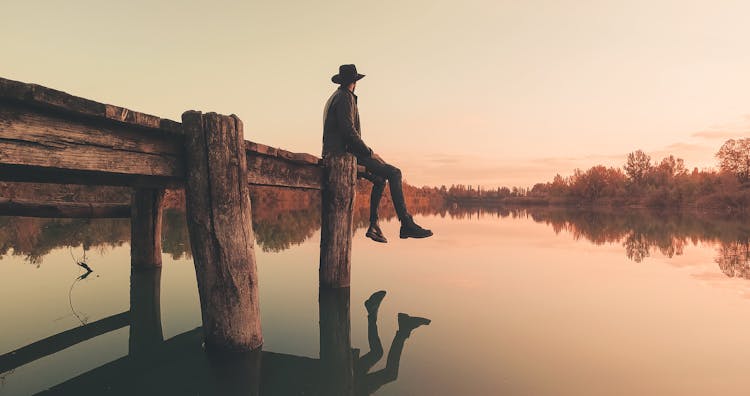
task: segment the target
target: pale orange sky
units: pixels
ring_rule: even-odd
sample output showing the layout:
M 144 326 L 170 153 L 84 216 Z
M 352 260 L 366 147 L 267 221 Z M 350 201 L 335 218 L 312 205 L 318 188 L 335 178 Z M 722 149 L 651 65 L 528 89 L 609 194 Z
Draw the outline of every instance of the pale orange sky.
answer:
M 131 1 L 126 3 L 70 0 L 17 2 L 2 5 L 0 76 L 45 85 L 85 97 L 177 120 L 183 111 L 193 109 L 240 115 L 248 139 L 300 152 L 320 153 L 323 104 L 335 87 L 329 80 L 341 63 L 355 63 L 366 76 L 357 87 L 365 141 L 389 161 L 401 167 L 409 183 L 434 185 L 459 183 L 527 186 L 600 163 L 621 166 L 627 153 L 640 148 L 658 159 L 670 152 L 685 159 L 688 166 L 714 166 L 713 155 L 725 139 L 750 133 L 750 52 L 748 48 L 750 4 L 746 1 L 441 1 L 319 1 L 228 2 Z

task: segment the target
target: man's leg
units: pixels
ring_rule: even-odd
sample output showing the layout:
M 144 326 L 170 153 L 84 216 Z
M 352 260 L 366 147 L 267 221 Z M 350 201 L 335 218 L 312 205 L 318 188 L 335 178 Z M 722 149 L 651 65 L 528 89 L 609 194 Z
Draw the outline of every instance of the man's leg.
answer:
M 384 178 L 388 181 L 390 188 L 392 200 L 399 220 L 403 222 L 408 215 L 405 203 L 402 186 L 402 175 L 400 169 L 383 161 L 379 161 L 374 158 L 363 158 L 358 160 L 358 162 L 365 167 L 368 173 Z
M 358 376 L 362 377 L 383 357 L 383 348 L 379 336 L 377 323 L 379 306 L 386 293 L 385 291 L 379 291 L 372 294 L 364 304 L 368 314 L 368 341 L 370 350 L 366 354 L 359 358 L 355 367 L 357 371 Z
M 400 238 L 406 238 L 410 237 L 417 238 L 425 238 L 433 235 L 431 231 L 423 228 L 415 223 L 406 208 L 402 185 L 402 175 L 400 170 L 394 166 L 387 163 L 378 157 L 376 158 L 369 157 L 358 159 L 358 163 L 363 164 L 368 172 L 387 179 L 389 184 L 394 208 L 401 223 Z
M 357 175 L 368 180 L 372 183 L 372 186 L 370 202 L 370 223 L 377 223 L 379 219 L 378 212 L 379 204 L 383 194 L 385 187 L 386 180 L 382 177 L 374 174 L 370 172 L 365 171 Z
M 385 368 L 370 374 L 366 375 L 364 383 L 362 386 L 365 394 L 372 394 L 384 385 L 397 379 L 401 357 L 404 347 L 406 339 L 410 336 L 412 331 L 418 327 L 425 325 L 429 325 L 431 321 L 425 318 L 411 316 L 403 313 L 398 313 L 398 319 L 399 327 L 390 347 Z
M 369 238 L 377 242 L 384 243 L 388 243 L 380 228 L 378 222 L 378 208 L 385 187 L 386 179 L 366 171 L 364 173 L 360 173 L 357 175 L 368 180 L 372 183 L 371 197 L 370 202 L 370 223 L 365 235 Z

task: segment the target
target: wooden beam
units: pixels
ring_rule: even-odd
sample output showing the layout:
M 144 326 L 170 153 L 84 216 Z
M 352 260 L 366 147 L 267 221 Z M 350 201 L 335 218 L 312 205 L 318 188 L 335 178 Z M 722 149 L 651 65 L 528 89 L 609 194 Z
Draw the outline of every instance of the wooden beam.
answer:
M 11 216 L 37 217 L 42 218 L 125 218 L 130 217 L 130 205 L 126 204 L 97 203 L 47 202 L 21 200 L 4 198 L 0 197 L 0 215 Z
M 64 114 L 93 119 L 117 121 L 122 124 L 134 127 L 157 129 L 179 134 L 181 130 L 180 124 L 174 121 L 134 111 L 117 106 L 100 103 L 92 100 L 79 97 L 57 90 L 35 84 L 31 84 L 0 78 L 0 101 L 28 105 Z
M 321 186 L 322 168 L 316 164 L 302 163 L 297 163 L 278 157 L 269 156 L 249 151 L 247 153 L 248 175 L 248 183 L 252 185 L 285 187 L 296 188 L 320 190 Z
M 44 114 L 31 109 L 6 104 L 0 107 L 0 163 L 25 168 L 34 167 L 51 169 L 94 172 L 101 175 L 118 175 L 138 177 L 159 177 L 171 179 L 180 179 L 184 177 L 184 163 L 181 152 L 182 138 L 122 126 L 110 123 L 61 117 L 55 114 Z M 3 175 L 2 180 L 14 179 L 12 175 Z
M 152 188 L 170 188 L 175 189 L 183 187 L 183 181 L 175 178 L 144 175 L 120 174 L 115 174 L 96 171 L 85 171 L 37 166 L 8 165 L 0 163 L 0 181 L 15 182 L 24 182 L 102 186 L 124 186 Z

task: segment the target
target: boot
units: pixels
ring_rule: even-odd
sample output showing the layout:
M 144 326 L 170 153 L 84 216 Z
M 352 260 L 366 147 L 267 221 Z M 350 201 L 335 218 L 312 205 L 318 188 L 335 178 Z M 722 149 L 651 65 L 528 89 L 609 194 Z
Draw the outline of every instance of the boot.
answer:
M 367 311 L 368 315 L 376 315 L 378 311 L 380 305 L 382 301 L 386 294 L 386 291 L 381 290 L 374 293 L 366 300 L 364 304 Z
M 371 222 L 369 227 L 366 233 L 366 237 L 367 237 L 377 242 L 383 243 L 387 243 L 387 240 L 383 234 L 377 222 Z
M 398 332 L 407 337 L 411 334 L 412 330 L 424 325 L 429 325 L 431 322 L 431 320 L 426 318 L 411 316 L 407 314 L 403 313 L 398 313 Z
M 431 230 L 422 228 L 414 222 L 411 215 L 407 215 L 401 223 L 400 232 L 400 238 L 405 239 L 410 237 L 413 238 L 424 238 L 432 236 L 433 234 Z

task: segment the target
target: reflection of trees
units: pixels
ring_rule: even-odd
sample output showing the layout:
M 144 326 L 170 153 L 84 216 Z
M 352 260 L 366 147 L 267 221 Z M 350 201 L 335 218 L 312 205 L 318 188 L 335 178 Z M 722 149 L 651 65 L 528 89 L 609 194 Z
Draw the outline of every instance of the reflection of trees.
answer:
M 718 249 L 718 255 L 715 261 L 719 266 L 723 273 L 730 277 L 737 277 L 750 279 L 750 240 L 736 241 L 722 244 Z
M 482 217 L 513 218 L 529 218 L 536 222 L 549 225 L 556 233 L 567 232 L 577 239 L 584 239 L 596 244 L 622 244 L 626 257 L 639 263 L 655 251 L 669 257 L 682 254 L 686 245 L 706 242 L 719 244 L 717 262 L 724 273 L 730 276 L 750 278 L 750 254 L 748 250 L 750 230 L 745 219 L 741 218 L 684 211 L 673 212 L 641 210 L 597 210 L 562 207 L 524 207 L 498 206 L 494 207 L 446 205 L 417 190 L 407 197 L 407 205 L 412 213 L 469 220 Z M 68 246 L 105 249 L 122 245 L 129 240 L 129 219 L 53 219 L 0 216 L 0 258 L 8 254 L 25 256 L 29 262 L 38 264 L 43 256 L 56 248 Z M 309 239 L 320 227 L 320 196 L 318 191 L 257 187 L 252 189 L 253 223 L 257 244 L 265 251 L 280 251 L 302 243 Z M 175 196 L 171 205 L 163 214 L 162 249 L 176 259 L 190 256 L 191 250 L 180 196 Z M 359 182 L 354 221 L 357 228 L 367 227 L 369 220 L 369 185 Z M 381 219 L 394 219 L 395 213 L 387 191 L 380 207 Z
M 265 251 L 277 252 L 285 250 L 295 245 L 299 245 L 311 237 L 316 230 L 320 228 L 320 208 L 315 208 L 311 210 L 294 210 L 286 212 L 275 213 L 270 216 L 262 216 L 261 218 L 253 217 L 253 224 L 256 241 L 261 248 Z
M 0 258 L 8 253 L 12 249 L 14 255 L 24 256 L 30 262 L 34 264 L 40 263 L 42 257 L 54 249 L 67 246 L 76 247 L 81 246 L 85 249 L 96 248 L 104 249 L 119 246 L 129 239 L 129 223 L 127 219 L 51 219 L 20 217 L 0 217 Z
M 130 240 L 129 219 L 59 219 L 0 216 L 0 258 L 10 253 L 23 256 L 30 262 L 38 264 L 42 257 L 54 249 L 62 247 L 106 248 L 120 246 Z M 251 192 L 253 211 L 253 223 L 257 244 L 265 251 L 280 251 L 302 243 L 311 237 L 320 227 L 320 191 L 266 187 L 252 187 Z M 162 233 L 162 250 L 176 259 L 192 256 L 184 214 L 184 193 L 180 190 L 169 190 L 165 198 Z M 405 185 L 405 192 L 410 209 L 416 214 L 447 214 L 442 201 L 420 189 Z M 369 201 L 369 184 L 360 181 L 357 188 L 359 192 L 355 207 L 355 223 L 359 228 L 367 225 Z M 386 219 L 396 217 L 389 196 L 381 201 L 381 218 Z
M 253 225 L 256 241 L 263 251 L 278 252 L 300 244 L 309 239 L 320 226 L 320 195 L 318 191 L 264 187 L 253 187 L 251 191 Z
M 61 219 L 18 217 L 0 217 L 0 259 L 11 252 L 16 256 L 24 256 L 27 261 L 33 264 L 39 264 L 44 256 L 54 249 L 65 247 L 77 247 L 82 246 L 84 250 L 95 249 L 104 250 L 115 247 L 121 246 L 130 240 L 130 228 L 129 219 Z M 184 212 L 171 210 L 166 210 L 163 219 L 162 242 L 163 250 L 177 260 L 190 252 L 189 241 L 185 224 Z
M 162 251 L 171 255 L 172 259 L 180 259 L 184 257 L 188 258 L 192 257 L 189 237 L 186 222 L 185 211 L 177 209 L 165 209 L 163 213 L 162 222 Z
M 565 231 L 571 233 L 576 239 L 584 238 L 598 245 L 606 243 L 622 243 L 628 258 L 639 262 L 656 250 L 667 257 L 683 254 L 685 246 L 691 243 L 696 244 L 700 241 L 725 244 L 750 237 L 750 231 L 740 219 L 689 212 L 658 212 L 643 210 L 616 211 L 612 210 L 584 210 L 565 208 L 524 208 L 535 221 L 549 224 L 556 232 Z
M 627 235 L 623 244 L 626 249 L 626 256 L 630 259 L 636 262 L 641 262 L 644 258 L 649 256 L 649 246 L 648 242 L 644 236 L 640 234 L 634 232 Z

